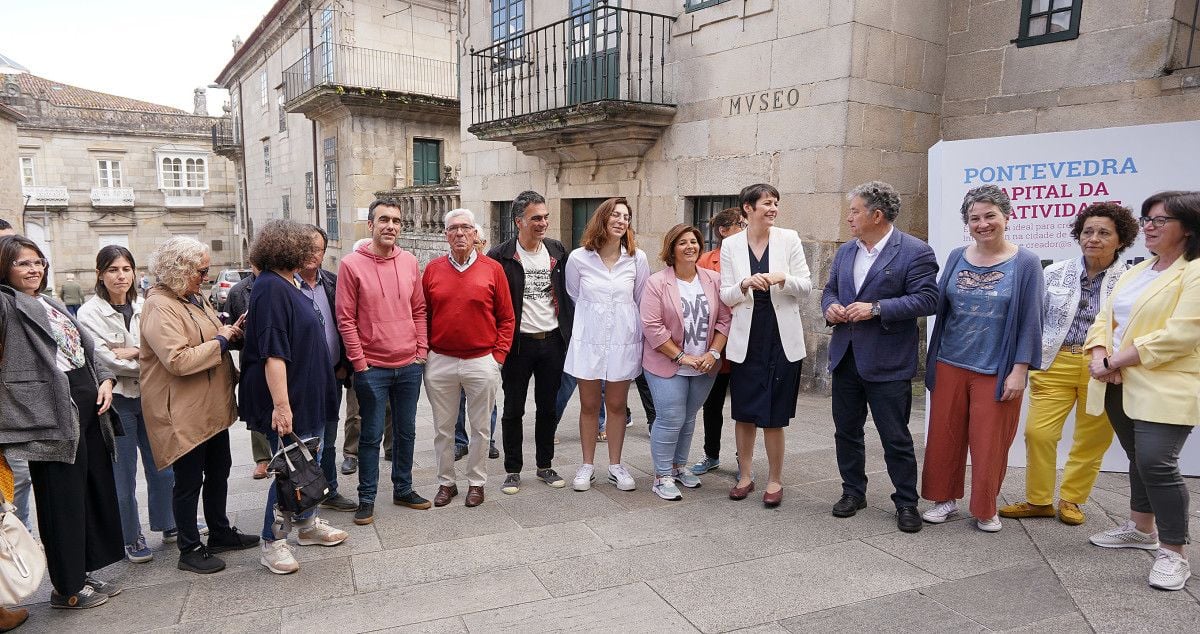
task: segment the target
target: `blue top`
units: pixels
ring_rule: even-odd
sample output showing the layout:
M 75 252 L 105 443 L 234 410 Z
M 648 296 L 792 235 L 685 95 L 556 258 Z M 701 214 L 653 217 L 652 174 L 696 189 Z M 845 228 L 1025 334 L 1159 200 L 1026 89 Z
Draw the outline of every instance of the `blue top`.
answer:
M 316 286 L 310 286 L 297 274 L 296 281 L 300 289 L 311 300 L 323 328 L 326 343 L 329 351 L 330 365 L 335 367 L 339 360 L 341 352 L 340 334 L 337 328 L 336 315 L 330 300 L 330 294 L 324 287 L 326 283 L 324 277 L 318 273 Z
M 239 414 L 252 430 L 264 432 L 271 430 L 273 403 L 265 376 L 265 363 L 268 358 L 277 357 L 286 361 L 288 393 L 293 417 L 293 431 L 302 438 L 323 434 L 325 424 L 336 417 L 336 386 L 324 329 L 310 297 L 296 287 L 294 283 L 273 272 L 265 272 L 256 279 L 251 292 L 245 323 L 245 341 L 241 355 L 242 374 L 239 384 Z
M 995 374 L 1000 364 L 1000 350 L 1004 336 L 1004 326 L 1013 289 L 1014 256 L 990 267 L 978 267 L 961 258 L 952 272 L 952 282 L 947 288 L 950 304 L 946 328 L 950 335 L 943 337 L 938 360 L 962 368 L 984 374 Z
M 999 400 L 1003 392 L 1004 381 L 1016 363 L 1027 363 L 1031 369 L 1041 369 L 1042 303 L 1044 292 L 1044 281 L 1040 259 L 1034 252 L 1019 246 L 1017 255 L 1010 259 L 1013 264 L 1012 298 L 1008 304 L 1004 320 L 998 358 L 995 398 Z M 933 390 L 935 385 L 936 365 L 943 339 L 954 335 L 945 332 L 951 307 L 951 302 L 948 288 L 963 257 L 964 247 L 960 247 L 951 252 L 939 281 L 939 299 L 936 317 L 928 347 L 925 382 L 927 390 Z

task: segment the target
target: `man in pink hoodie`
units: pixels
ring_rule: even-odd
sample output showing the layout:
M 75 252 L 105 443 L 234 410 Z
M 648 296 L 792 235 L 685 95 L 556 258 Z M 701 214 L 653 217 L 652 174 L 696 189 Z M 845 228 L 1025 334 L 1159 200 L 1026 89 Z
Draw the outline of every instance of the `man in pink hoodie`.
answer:
M 338 327 L 354 372 L 353 385 L 360 405 L 361 433 L 359 444 L 359 505 L 354 517 L 355 524 L 364 525 L 373 523 L 379 464 L 380 441 L 383 435 L 386 408 L 390 403 L 394 428 L 392 436 L 392 468 L 393 500 L 395 504 L 421 510 L 430 508 L 431 503 L 416 493 L 412 486 L 412 468 L 414 449 L 416 411 L 428 349 L 427 316 L 417 259 L 411 254 L 395 245 L 402 223 L 400 202 L 389 198 L 376 200 L 370 206 L 367 220 L 372 240 L 344 257 L 339 265 L 336 304 Z

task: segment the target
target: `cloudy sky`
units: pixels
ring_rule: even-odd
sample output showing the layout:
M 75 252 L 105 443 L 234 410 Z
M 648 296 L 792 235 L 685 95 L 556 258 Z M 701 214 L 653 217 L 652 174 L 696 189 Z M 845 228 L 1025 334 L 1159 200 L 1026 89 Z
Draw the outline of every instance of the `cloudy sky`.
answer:
M 193 89 L 211 84 L 232 55 L 232 41 L 236 35 L 245 40 L 273 4 L 275 0 L 201 0 L 197 2 L 166 2 L 159 0 L 0 0 L 0 52 L 24 66 L 35 75 L 80 87 L 193 111 Z M 208 103 L 210 114 L 219 115 L 226 91 L 210 89 Z

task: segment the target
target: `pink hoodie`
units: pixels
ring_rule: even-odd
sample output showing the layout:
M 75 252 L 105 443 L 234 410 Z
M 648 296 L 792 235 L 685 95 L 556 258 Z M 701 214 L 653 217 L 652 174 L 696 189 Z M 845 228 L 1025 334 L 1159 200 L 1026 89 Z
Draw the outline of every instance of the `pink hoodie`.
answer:
M 395 246 L 390 256 L 383 257 L 373 254 L 369 242 L 344 257 L 339 265 L 335 312 L 347 356 L 356 372 L 364 370 L 369 366 L 388 368 L 402 367 L 427 356 L 428 344 L 426 309 L 417 260 L 412 254 Z

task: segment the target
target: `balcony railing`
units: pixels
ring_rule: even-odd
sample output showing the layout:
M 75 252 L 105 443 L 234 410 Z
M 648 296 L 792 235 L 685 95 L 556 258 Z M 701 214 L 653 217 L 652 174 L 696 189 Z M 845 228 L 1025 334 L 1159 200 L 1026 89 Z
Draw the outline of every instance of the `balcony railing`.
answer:
M 66 207 L 69 202 L 69 194 L 66 187 L 58 186 L 23 186 L 22 192 L 28 199 L 25 206 L 32 208 L 41 207 Z
M 510 37 L 481 50 L 471 50 L 470 87 L 472 98 L 472 123 L 482 123 L 598 101 L 621 101 L 648 104 L 674 105 L 665 70 L 672 17 L 638 10 L 601 5 L 539 29 Z
M 457 63 L 391 52 L 374 50 L 339 44 L 321 43 L 308 52 L 283 72 L 285 107 L 290 110 L 295 101 L 315 89 L 323 87 L 348 91 L 385 91 L 389 93 L 405 93 L 458 100 L 458 84 Z
M 1175 38 L 1175 50 L 1170 71 L 1200 68 L 1200 0 L 1182 0 L 1177 2 L 1174 16 Z
M 231 117 L 224 117 L 212 126 L 212 145 L 214 152 L 219 152 L 228 147 L 236 146 L 239 140 L 236 128 Z
M 133 207 L 135 198 L 133 188 L 125 187 L 95 187 L 91 189 L 90 199 L 93 207 Z

